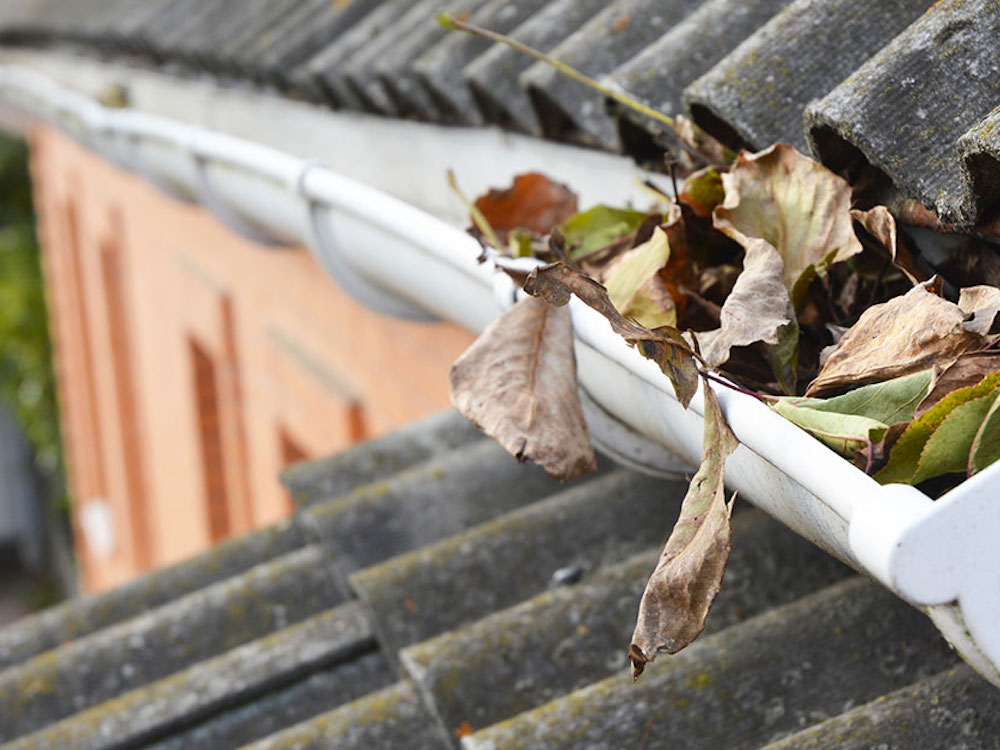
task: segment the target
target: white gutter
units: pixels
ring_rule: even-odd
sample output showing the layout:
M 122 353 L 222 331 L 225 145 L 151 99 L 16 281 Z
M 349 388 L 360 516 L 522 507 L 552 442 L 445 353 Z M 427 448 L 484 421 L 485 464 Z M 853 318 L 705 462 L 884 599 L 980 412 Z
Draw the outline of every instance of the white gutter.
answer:
M 147 178 L 173 196 L 203 204 L 231 228 L 267 245 L 304 244 L 347 292 L 378 312 L 416 320 L 444 318 L 478 332 L 515 300 L 515 289 L 504 275 L 476 262 L 480 246 L 460 229 L 404 201 L 303 158 L 199 126 L 136 111 L 108 109 L 33 72 L 14 66 L 0 66 L 0 92 L 9 105 L 60 128 L 108 159 Z M 973 667 L 1000 686 L 1000 498 L 995 496 L 1000 464 L 991 467 L 935 502 L 910 486 L 882 486 L 750 396 L 715 387 L 720 403 L 741 445 L 727 463 L 727 480 L 742 496 L 925 611 Z M 581 387 L 596 443 L 650 473 L 675 473 L 697 463 L 701 450 L 703 400 L 700 392 L 687 411 L 680 407 L 665 376 L 612 332 L 606 320 L 575 298 L 571 303 Z M 499 140 L 483 140 L 477 158 L 493 163 L 510 157 Z M 588 190 L 595 195 L 622 175 L 590 174 Z M 473 138 L 442 128 L 439 139 Z M 438 171 L 425 179 L 443 180 Z

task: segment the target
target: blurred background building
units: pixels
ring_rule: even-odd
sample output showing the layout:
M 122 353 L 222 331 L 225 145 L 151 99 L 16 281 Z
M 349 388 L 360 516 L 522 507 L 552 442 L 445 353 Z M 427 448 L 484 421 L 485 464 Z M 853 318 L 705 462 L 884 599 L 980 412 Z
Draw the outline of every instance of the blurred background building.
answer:
M 400 323 L 368 311 L 342 293 L 304 249 L 268 248 L 236 235 L 202 209 L 169 198 L 135 175 L 124 173 L 52 129 L 40 127 L 30 133 L 32 175 L 43 257 L 80 582 L 84 590 L 95 591 L 117 585 L 146 570 L 183 559 L 229 536 L 270 523 L 292 512 L 292 503 L 276 477 L 282 467 L 305 458 L 334 452 L 365 438 L 377 436 L 447 404 L 447 369 L 472 338 L 453 326 Z

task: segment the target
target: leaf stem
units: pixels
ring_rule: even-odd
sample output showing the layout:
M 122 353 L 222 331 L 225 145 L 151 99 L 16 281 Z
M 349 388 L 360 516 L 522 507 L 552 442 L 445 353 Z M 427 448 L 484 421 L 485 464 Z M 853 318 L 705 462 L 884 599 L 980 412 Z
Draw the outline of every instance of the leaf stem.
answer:
M 438 22 L 446 29 L 463 31 L 497 43 L 504 44 L 522 53 L 551 66 L 565 75 L 587 86 L 625 106 L 664 125 L 673 131 L 676 124 L 673 118 L 646 105 L 622 92 L 607 86 L 564 63 L 512 38 L 469 23 L 461 17 L 447 12 L 442 12 L 437 17 Z
M 767 401 L 776 402 L 780 400 L 780 397 L 762 394 L 742 386 L 724 379 L 706 370 L 699 370 L 699 374 L 703 377 L 730 389 L 755 398 L 762 401 Z
M 450 168 L 447 172 L 447 179 L 449 185 L 465 206 L 468 211 L 473 222 L 486 239 L 497 251 L 502 253 L 504 248 L 497 234 L 487 219 L 475 204 L 468 199 L 458 186 L 456 176 Z

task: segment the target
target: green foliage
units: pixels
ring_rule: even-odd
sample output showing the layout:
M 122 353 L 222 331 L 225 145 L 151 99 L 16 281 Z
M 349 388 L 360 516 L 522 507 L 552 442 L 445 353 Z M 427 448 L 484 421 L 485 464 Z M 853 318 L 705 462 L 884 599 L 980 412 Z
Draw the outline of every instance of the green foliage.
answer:
M 52 486 L 61 486 L 62 454 L 48 331 L 47 316 L 40 265 L 39 248 L 35 235 L 30 183 L 27 167 L 27 148 L 23 142 L 0 136 L 0 398 L 8 404 L 33 446 L 38 467 Z

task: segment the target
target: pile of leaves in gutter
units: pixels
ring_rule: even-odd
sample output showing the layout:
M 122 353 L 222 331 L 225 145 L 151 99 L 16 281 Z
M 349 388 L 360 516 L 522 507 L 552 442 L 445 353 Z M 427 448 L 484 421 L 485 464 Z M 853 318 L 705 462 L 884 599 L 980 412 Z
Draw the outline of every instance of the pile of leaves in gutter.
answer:
M 785 144 L 759 152 L 725 156 L 721 148 L 710 149 L 715 166 L 689 169 L 672 196 L 647 182 L 658 203 L 650 210 L 600 205 L 581 212 L 570 189 L 538 173 L 520 175 L 511 186 L 467 203 L 483 253 L 516 280 L 526 295 L 490 326 L 454 365 L 451 375 L 452 402 L 467 417 L 519 459 L 536 462 L 561 481 L 595 470 L 596 463 L 579 399 L 568 301 L 573 295 L 605 317 L 614 331 L 662 370 L 686 408 L 706 378 L 759 399 L 879 481 L 912 483 L 936 495 L 1000 458 L 1000 287 L 983 285 L 955 288 L 932 273 L 886 206 L 870 204 L 842 178 Z M 711 388 L 705 386 L 703 463 L 691 482 L 676 524 L 643 595 L 629 653 L 635 678 L 658 653 L 676 653 L 699 635 L 722 580 L 730 549 L 730 503 L 724 496 L 723 464 L 738 445 Z M 529 272 L 510 260 L 526 256 L 540 262 Z M 691 141 L 690 148 L 704 152 L 707 143 Z

